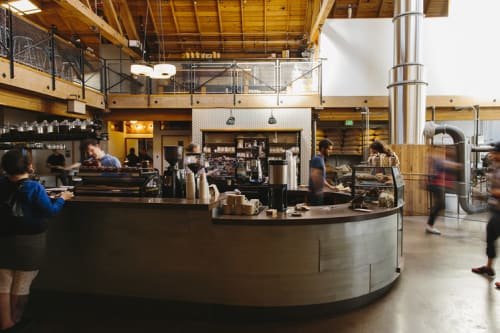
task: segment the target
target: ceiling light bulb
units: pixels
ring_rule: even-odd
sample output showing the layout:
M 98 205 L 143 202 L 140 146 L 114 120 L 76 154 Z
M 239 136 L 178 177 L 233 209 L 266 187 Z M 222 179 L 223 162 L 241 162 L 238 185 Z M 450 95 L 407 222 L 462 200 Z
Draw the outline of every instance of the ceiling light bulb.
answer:
M 153 68 L 150 66 L 143 64 L 132 64 L 130 70 L 133 75 L 150 76 L 153 72 Z
M 153 66 L 153 72 L 151 76 L 152 78 L 163 79 L 167 79 L 176 74 L 176 68 L 174 65 L 170 64 L 162 63 L 164 64 L 158 64 Z

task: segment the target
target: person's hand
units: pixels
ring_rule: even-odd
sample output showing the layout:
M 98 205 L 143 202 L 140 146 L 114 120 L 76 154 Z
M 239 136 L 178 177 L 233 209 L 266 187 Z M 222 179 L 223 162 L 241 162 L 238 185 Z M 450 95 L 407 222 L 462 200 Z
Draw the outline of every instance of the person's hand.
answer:
M 66 201 L 72 199 L 74 197 L 74 193 L 70 191 L 66 190 L 66 191 L 61 192 L 60 197 L 64 199 Z

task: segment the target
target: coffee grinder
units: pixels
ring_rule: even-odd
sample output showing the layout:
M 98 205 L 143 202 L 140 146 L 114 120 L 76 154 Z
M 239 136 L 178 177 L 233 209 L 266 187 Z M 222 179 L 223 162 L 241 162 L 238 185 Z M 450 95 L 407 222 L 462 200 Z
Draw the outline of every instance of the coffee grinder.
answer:
M 261 146 L 257 145 L 257 141 L 255 139 L 251 150 L 252 159 L 249 161 L 250 173 L 250 182 L 259 184 L 263 181 L 263 176 L 260 158 L 261 154 Z
M 288 164 L 286 160 L 269 160 L 269 182 L 268 203 L 270 208 L 275 209 L 280 212 L 286 211 L 287 205 L 287 166 Z
M 169 164 L 168 168 L 165 170 L 163 180 L 163 196 L 172 198 L 177 197 L 184 197 L 184 190 L 182 173 L 179 169 L 179 162 L 181 162 L 183 158 L 183 146 L 164 146 L 164 158 Z

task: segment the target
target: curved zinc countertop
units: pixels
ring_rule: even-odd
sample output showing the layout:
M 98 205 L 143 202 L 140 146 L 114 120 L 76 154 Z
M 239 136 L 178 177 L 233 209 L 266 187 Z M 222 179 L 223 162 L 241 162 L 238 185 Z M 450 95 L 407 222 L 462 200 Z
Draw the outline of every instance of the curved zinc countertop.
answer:
M 171 206 L 173 207 L 186 206 L 190 208 L 205 209 L 207 210 L 214 207 L 218 204 L 218 201 L 214 201 L 198 199 L 174 198 L 137 197 L 129 197 L 121 196 L 123 197 L 113 196 L 78 196 L 78 195 L 65 203 L 68 205 L 87 203 L 107 205 L 146 205 L 150 207 L 156 207 L 154 206 L 165 207 Z
M 310 207 L 309 211 L 300 212 L 302 216 L 292 216 L 292 212 L 294 212 L 294 208 L 288 208 L 287 212 L 278 213 L 276 217 L 267 216 L 265 209 L 256 215 L 251 216 L 237 215 L 215 215 L 212 220 L 216 224 L 239 225 L 297 225 L 341 223 L 362 221 L 375 218 L 388 216 L 397 212 L 402 206 L 390 208 L 381 208 L 371 204 L 368 208 L 371 211 L 359 211 L 350 209 L 348 204 L 341 204 L 339 205 L 318 206 Z

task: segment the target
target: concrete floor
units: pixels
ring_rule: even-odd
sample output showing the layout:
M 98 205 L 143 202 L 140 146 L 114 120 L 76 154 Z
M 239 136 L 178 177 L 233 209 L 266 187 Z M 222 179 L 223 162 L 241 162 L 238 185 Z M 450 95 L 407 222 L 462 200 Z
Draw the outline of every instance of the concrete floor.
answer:
M 436 225 L 442 232 L 441 236 L 424 234 L 426 217 L 404 217 L 404 240 L 405 266 L 401 277 L 389 293 L 374 303 L 351 312 L 306 320 L 286 320 L 272 321 L 253 318 L 239 319 L 232 316 L 213 316 L 188 307 L 181 311 L 174 305 L 160 306 L 150 301 L 124 301 L 93 297 L 39 293 L 33 293 L 28 313 L 34 320 L 28 332 L 72 333 L 85 332 L 97 333 L 102 332 L 232 332 L 292 332 L 303 333 L 326 332 L 424 332 L 429 333 L 458 332 L 500 332 L 500 291 L 494 288 L 493 281 L 470 272 L 470 267 L 485 264 L 485 229 L 488 214 L 477 214 L 469 216 L 450 216 L 439 219 Z M 497 267 L 500 277 L 500 263 Z

